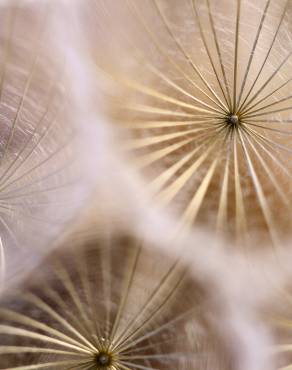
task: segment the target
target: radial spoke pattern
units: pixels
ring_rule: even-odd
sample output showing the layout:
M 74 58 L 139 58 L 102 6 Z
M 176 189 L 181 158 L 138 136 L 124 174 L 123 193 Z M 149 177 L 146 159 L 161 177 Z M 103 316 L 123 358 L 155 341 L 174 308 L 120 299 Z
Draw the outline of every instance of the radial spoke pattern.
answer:
M 276 244 L 291 231 L 291 128 L 292 97 L 291 93 L 292 65 L 292 47 L 289 20 L 292 5 L 290 0 L 263 0 L 253 3 L 247 0 L 226 1 L 204 0 L 186 0 L 180 1 L 150 0 L 140 3 L 132 0 L 113 2 L 98 0 L 95 4 L 97 12 L 91 15 L 92 21 L 90 32 L 94 40 L 100 40 L 102 53 L 94 49 L 97 71 L 107 83 L 103 85 L 109 104 L 109 113 L 119 126 L 126 127 L 130 136 L 124 146 L 130 151 L 130 160 L 149 182 L 152 194 L 164 207 L 170 206 L 179 214 L 184 225 L 191 226 L 198 223 L 215 229 L 241 241 L 258 236 L 261 241 Z M 102 20 L 96 25 L 97 13 Z
M 204 317 L 203 305 L 205 294 L 204 290 L 190 279 L 187 272 L 178 262 L 170 260 L 128 238 L 120 237 L 115 239 L 93 242 L 77 247 L 64 249 L 48 259 L 21 288 L 21 292 L 11 293 L 3 299 L 0 309 L 0 343 L 1 369 L 105 369 L 117 370 L 124 369 L 209 369 L 206 361 L 211 361 L 216 352 L 211 352 L 211 342 L 215 336 Z M 219 368 L 220 360 L 216 359 L 216 368 Z
M 0 225 L 1 247 L 0 274 L 4 279 L 4 272 L 15 273 L 14 256 L 23 260 L 21 267 L 18 260 L 16 269 L 24 266 L 24 260 L 35 247 L 39 249 L 49 241 L 56 231 L 72 214 L 74 203 L 71 198 L 75 196 L 77 205 L 77 178 L 80 177 L 74 151 L 77 145 L 73 124 L 66 122 L 68 94 L 66 87 L 66 60 L 64 55 L 55 53 L 55 47 L 51 39 L 51 31 L 49 27 L 49 19 L 53 14 L 49 4 L 43 4 L 38 7 L 23 4 L 23 6 L 0 6 L 0 128 Z

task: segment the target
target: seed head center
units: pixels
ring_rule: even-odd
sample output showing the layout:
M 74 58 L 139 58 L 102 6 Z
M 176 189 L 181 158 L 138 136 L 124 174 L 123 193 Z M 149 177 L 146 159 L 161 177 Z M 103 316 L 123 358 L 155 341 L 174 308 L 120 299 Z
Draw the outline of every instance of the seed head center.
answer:
M 230 114 L 227 118 L 226 123 L 227 121 L 227 124 L 234 127 L 239 125 L 240 121 L 239 117 L 237 116 L 239 115 L 234 114 Z
M 111 355 L 105 352 L 101 352 L 97 354 L 95 360 L 97 365 L 99 369 L 107 369 L 111 366 L 112 360 Z

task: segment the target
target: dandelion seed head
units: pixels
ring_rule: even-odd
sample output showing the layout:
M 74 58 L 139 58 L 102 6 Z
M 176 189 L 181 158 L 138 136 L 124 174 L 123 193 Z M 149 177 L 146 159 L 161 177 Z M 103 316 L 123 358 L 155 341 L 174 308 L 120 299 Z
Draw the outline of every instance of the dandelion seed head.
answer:
M 291 12 L 291 4 L 287 1 L 261 1 L 254 4 L 248 0 L 234 1 L 192 0 L 177 1 L 150 0 L 142 4 L 130 0 L 123 4 L 107 2 L 95 3 L 96 13 L 86 14 L 86 19 L 94 18 L 93 22 L 88 22 L 88 40 L 93 40 L 94 62 L 100 79 L 96 80 L 108 104 L 108 116 L 119 130 L 123 129 L 120 139 L 120 146 L 128 155 L 129 165 L 140 174 L 154 202 L 164 210 L 172 211 L 176 214 L 179 232 L 201 225 L 239 244 L 250 245 L 251 238 L 259 246 L 278 245 L 290 235 L 292 198 L 290 185 L 291 171 L 291 88 L 292 75 L 291 30 L 288 23 Z M 111 27 L 110 42 L 104 39 L 104 27 Z M 100 52 L 96 46 L 98 39 L 102 44 Z M 97 15 L 100 21 L 98 28 L 95 22 Z
M 191 279 L 188 271 L 181 262 L 160 254 L 130 237 L 112 237 L 110 239 L 90 241 L 80 248 L 75 244 L 56 252 L 44 262 L 40 270 L 33 272 L 34 282 L 30 277 L 20 287 L 22 293 L 11 292 L 0 302 L 0 338 L 1 368 L 35 365 L 44 366 L 53 369 L 60 365 L 73 366 L 77 369 L 123 370 L 140 368 L 179 369 L 210 369 L 227 369 L 222 365 L 230 355 L 224 347 L 219 345 L 220 330 L 207 319 L 208 315 L 202 308 L 205 303 L 205 288 Z M 214 357 L 214 368 L 208 363 L 209 354 Z M 224 350 L 224 357 L 219 353 Z

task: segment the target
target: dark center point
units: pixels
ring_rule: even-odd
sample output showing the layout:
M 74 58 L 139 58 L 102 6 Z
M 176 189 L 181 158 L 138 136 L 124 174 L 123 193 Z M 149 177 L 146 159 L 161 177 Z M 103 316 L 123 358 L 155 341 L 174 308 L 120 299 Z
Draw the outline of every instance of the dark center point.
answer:
M 106 369 L 107 368 L 111 365 L 111 356 L 107 353 L 103 352 L 99 352 L 101 353 L 97 354 L 95 359 L 98 367 Z
M 232 114 L 228 116 L 227 119 L 227 124 L 232 126 L 236 126 L 238 125 L 240 121 L 238 115 Z

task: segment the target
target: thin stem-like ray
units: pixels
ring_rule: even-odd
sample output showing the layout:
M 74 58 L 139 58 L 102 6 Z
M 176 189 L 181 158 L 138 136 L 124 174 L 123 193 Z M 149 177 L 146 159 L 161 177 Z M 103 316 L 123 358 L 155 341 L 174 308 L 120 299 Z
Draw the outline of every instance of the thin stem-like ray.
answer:
M 2 191 L 2 192 L 13 184 L 26 177 L 44 165 L 51 160 L 69 145 L 72 141 L 73 137 L 70 137 L 66 142 L 61 145 L 44 159 L 40 162 L 25 172 L 20 175 L 16 178 L 2 186 L 0 186 L 0 191 Z
M 206 143 L 204 142 L 191 151 L 187 154 L 186 154 L 179 160 L 170 167 L 164 170 L 161 174 L 157 176 L 157 178 L 150 183 L 150 188 L 151 192 L 156 193 L 160 191 L 170 178 L 190 160 L 199 150 L 203 148 L 205 144 L 208 144 L 208 140 Z
M 40 330 L 60 339 L 69 345 L 70 343 L 75 346 L 71 348 L 78 348 L 85 351 L 88 351 L 88 347 L 81 344 L 76 340 L 66 335 L 60 331 L 53 328 L 39 321 L 33 319 L 25 315 L 19 313 L 15 311 L 3 309 L 0 309 L 1 318 L 2 317 L 11 321 L 15 323 L 23 324 L 30 327 L 35 329 Z
M 244 152 L 246 157 L 247 162 L 250 172 L 255 188 L 259 201 L 265 220 L 269 229 L 269 231 L 273 241 L 277 244 L 276 242 L 277 240 L 277 236 L 275 232 L 275 228 L 274 223 L 270 209 L 268 203 L 257 174 L 253 165 L 252 161 L 245 143 L 241 132 L 239 131 L 238 133 L 241 143 Z
M 178 121 L 174 120 L 174 121 L 169 120 L 163 121 L 165 120 L 150 120 L 146 121 L 146 120 L 134 122 L 132 120 L 124 125 L 127 128 L 138 130 L 143 129 L 164 128 L 166 127 L 169 128 L 179 127 L 190 126 L 202 126 L 209 123 L 213 122 L 214 118 L 214 116 L 200 116 L 195 120 L 182 120 Z
M 52 338 L 51 336 L 37 333 L 30 330 L 18 328 L 6 325 L 0 325 L 0 334 L 4 334 L 14 336 L 19 336 L 27 338 L 35 339 L 41 341 L 45 343 L 50 343 L 59 345 L 63 347 L 65 347 L 76 350 L 78 352 L 87 354 L 91 354 L 92 352 L 88 349 L 84 349 L 78 345 L 74 345 L 63 340 Z
M 215 108 L 211 105 L 206 103 L 200 99 L 196 98 L 193 94 L 191 94 L 172 80 L 159 70 L 152 64 L 147 61 L 147 59 L 143 58 L 143 60 L 145 63 L 145 65 L 149 70 L 163 81 L 167 83 L 168 86 L 170 86 L 180 93 L 193 100 L 197 103 L 214 112 L 217 112 L 218 114 L 222 114 L 223 112 L 221 107 L 217 105 L 216 104 L 217 108 Z M 201 109 L 199 108 L 199 106 L 197 110 Z
M 56 289 L 54 289 L 48 285 L 44 283 L 44 287 L 46 290 L 46 294 L 55 306 L 61 308 L 62 312 L 66 312 L 67 320 L 68 324 L 72 328 L 68 330 L 78 336 L 77 337 L 80 335 L 88 342 L 93 341 L 86 327 L 77 316 L 73 314 L 72 309 L 73 306 L 71 301 L 67 301 L 58 293 Z M 93 349 L 93 344 L 89 347 Z M 66 328 L 68 325 L 63 326 Z M 87 342 L 86 346 L 88 346 Z M 71 320 L 71 322 L 68 321 Z M 84 340 L 81 341 L 84 342 Z
M 253 139 L 257 144 L 267 155 L 267 156 L 271 158 L 274 163 L 278 165 L 281 170 L 290 178 L 292 178 L 292 175 L 287 168 L 287 166 L 278 158 L 274 155 L 273 155 L 272 151 L 274 150 L 274 147 L 264 139 L 265 138 L 261 136 L 254 132 L 251 132 L 251 136 Z M 246 127 L 246 131 L 249 131 L 249 129 L 250 128 Z
M 143 63 L 150 71 L 160 78 L 170 86 L 184 95 L 190 98 L 200 104 L 210 109 L 219 113 L 222 112 L 222 107 L 215 101 L 206 94 L 205 91 L 200 88 L 194 81 L 189 79 L 189 77 L 186 77 L 185 72 L 166 54 L 164 52 L 161 48 L 155 37 L 152 33 L 148 28 L 143 20 L 142 25 L 147 29 L 148 33 L 158 49 L 165 58 L 173 65 L 174 65 L 177 70 L 195 87 L 196 87 L 196 91 L 199 91 L 215 104 L 220 110 L 216 109 L 208 104 L 197 98 L 192 94 L 191 94 L 181 87 L 162 72 L 157 69 L 149 60 L 145 54 L 141 54 L 140 48 L 135 44 L 132 45 L 136 50 L 140 57 L 138 57 L 138 61 Z M 128 39 L 127 35 L 123 35 L 131 45 L 133 43 Z M 137 9 L 132 5 L 134 8 L 136 13 L 139 13 Z M 137 14 L 139 19 L 140 19 L 140 14 Z M 111 78 L 113 76 L 108 76 Z
M 292 120 L 290 119 L 270 119 L 266 118 L 268 119 L 262 120 L 255 119 L 251 120 L 254 122 L 265 123 L 292 123 Z
M 289 53 L 280 64 L 274 71 L 266 80 L 261 86 L 251 97 L 246 103 L 243 108 L 242 110 L 246 110 L 249 106 L 263 91 L 271 82 L 280 71 L 282 67 L 286 64 L 292 55 L 292 52 L 289 52 Z
M 267 13 L 271 0 L 267 0 L 266 4 L 262 13 L 261 19 L 260 22 L 255 39 L 250 54 L 246 70 L 244 76 L 236 106 L 238 107 L 240 104 L 243 93 L 247 80 L 250 69 L 253 59 L 256 49 L 261 33 L 262 29 Z
M 233 98 L 232 113 L 236 112 L 236 105 L 237 85 L 237 81 L 238 75 L 237 77 L 238 71 L 237 73 L 238 67 L 238 56 L 239 36 L 240 21 L 241 13 L 241 0 L 237 0 L 236 24 L 235 37 L 235 43 L 234 60 L 234 64 L 233 83 Z
M 181 139 L 177 142 L 171 145 L 169 145 L 165 148 L 157 150 L 145 155 L 138 158 L 134 161 L 135 167 L 139 168 L 143 167 L 148 166 L 156 161 L 165 157 L 171 153 L 187 145 L 204 137 L 206 137 L 206 133 L 204 129 L 201 135 L 198 135 L 191 138 L 185 139 L 181 141 Z
M 220 63 L 220 65 L 227 93 L 228 101 L 228 107 L 231 109 L 232 106 L 231 95 L 228 83 L 225 69 L 219 44 L 215 26 L 211 7 L 210 2 L 210 0 L 207 0 L 208 11 L 212 32 L 214 38 L 216 49 Z
M 0 353 L 1 355 L 8 354 L 14 354 L 16 355 L 22 353 L 28 353 L 41 354 L 39 353 L 47 354 L 64 355 L 77 356 L 81 356 L 81 354 L 79 353 L 61 350 L 55 349 L 56 348 L 51 348 L 43 347 L 45 348 L 39 347 L 35 347 L 15 346 L 0 346 Z
M 80 366 L 80 361 L 74 360 L 70 360 L 72 361 L 60 361 L 48 362 L 40 364 L 24 366 L 15 367 L 3 369 L 4 370 L 33 370 L 46 369 L 50 369 L 54 370 L 56 367 L 64 369 L 64 366 L 69 366 L 72 368 L 73 365 Z
M 275 110 L 269 111 L 264 112 L 260 113 L 253 114 L 253 112 L 251 112 L 248 114 L 243 116 L 244 119 L 249 119 L 257 117 L 261 117 L 269 115 L 272 115 L 276 113 L 285 112 L 292 110 L 292 106 L 289 106 L 287 107 Z
M 291 154 L 292 152 L 292 148 L 289 148 L 283 145 L 277 143 L 269 139 L 261 134 L 257 131 L 254 130 L 250 127 L 248 127 L 249 132 L 250 132 L 259 137 L 265 142 L 270 144 L 270 148 L 271 146 L 275 151 L 275 148 L 280 149 L 286 152 Z
M 255 154 L 261 164 L 262 167 L 265 171 L 268 176 L 268 177 L 274 186 L 280 197 L 284 203 L 284 204 L 289 205 L 289 201 L 285 193 L 278 182 L 277 178 L 276 178 L 266 162 L 254 145 L 249 137 L 249 136 L 248 132 L 243 132 L 243 135 L 248 143 L 249 143 Z
M 235 221 L 236 223 L 236 233 L 239 240 L 242 239 L 242 236 L 245 235 L 247 227 L 246 221 L 246 217 L 243 199 L 242 188 L 240 179 L 239 166 L 238 154 L 236 137 L 233 136 L 233 142 L 234 164 L 234 173 L 235 195 L 235 203 L 236 211 L 235 209 L 236 215 Z M 237 135 L 237 132 L 235 132 L 234 135 Z
M 285 6 L 281 15 L 281 17 L 272 41 L 264 60 L 255 79 L 254 80 L 244 100 L 240 106 L 239 105 L 238 111 L 240 111 L 245 110 L 248 106 L 249 103 L 246 103 L 256 84 L 267 62 L 274 45 L 276 40 L 286 14 L 288 5 L 290 0 L 286 0 Z M 254 101 L 253 97 L 251 100 L 250 98 L 250 102 Z
M 228 133 L 225 140 L 227 145 L 226 161 L 224 171 L 222 185 L 220 195 L 218 211 L 217 216 L 216 227 L 217 231 L 222 230 L 227 221 L 228 197 L 228 184 L 229 178 L 231 149 L 231 132 L 228 132 Z
M 25 82 L 25 86 L 19 103 L 10 129 L 9 136 L 5 144 L 4 149 L 3 155 L 1 157 L 0 162 L 1 166 L 7 154 L 10 145 L 14 135 L 15 129 L 19 121 L 20 115 L 22 112 L 24 104 L 26 100 L 29 89 L 30 89 L 35 70 L 39 61 L 42 44 L 43 34 L 44 32 L 43 25 L 46 24 L 46 20 L 47 14 L 45 14 L 45 18 L 42 23 L 40 31 L 39 29 L 40 36 L 37 41 L 37 45 L 36 50 L 33 57 L 33 61 L 27 77 Z
M 166 205 L 172 200 L 194 174 L 197 170 L 208 157 L 214 148 L 217 143 L 217 140 L 212 140 L 214 141 L 212 145 L 211 145 L 196 159 L 192 165 L 179 176 L 178 176 L 174 182 L 165 189 L 161 191 L 158 197 L 161 204 Z
M 58 185 L 53 187 L 40 189 L 34 190 L 30 192 L 22 193 L 17 193 L 9 192 L 8 195 L 3 195 L 2 200 L 7 200 L 11 199 L 12 200 L 27 197 L 33 195 L 45 193 L 54 192 L 57 190 L 61 190 L 59 189 L 64 188 L 67 186 L 70 186 L 74 184 L 72 183 L 68 184 L 66 184 Z
M 279 91 L 284 87 L 288 85 L 292 80 L 292 78 L 289 78 L 289 79 L 275 89 L 273 90 L 262 98 L 256 102 L 252 105 L 248 107 L 244 110 L 241 111 L 242 116 L 243 115 L 247 115 L 250 111 L 254 111 L 253 109 L 263 102 L 264 101 L 271 97 L 271 96 L 275 95 L 275 93 Z
M 121 344 L 120 348 L 120 352 L 125 353 L 127 353 L 127 351 L 131 351 L 132 348 L 136 349 L 138 344 L 159 334 L 168 328 L 184 319 L 187 316 L 194 312 L 195 308 L 191 308 L 193 309 L 189 310 L 178 316 L 149 331 L 148 331 L 139 337 L 127 343 Z
M 129 274 L 126 278 L 125 289 L 126 295 L 125 293 L 120 301 L 120 302 L 117 314 L 116 315 L 112 329 L 109 337 L 110 341 L 114 340 L 114 338 L 118 329 L 118 327 L 120 323 L 121 317 L 124 311 L 125 307 L 134 279 L 135 274 L 137 269 L 138 262 L 141 252 L 141 250 L 142 246 L 140 245 L 135 252 L 134 258 L 133 259 L 133 263 L 130 269 Z
M 197 85 L 195 81 L 186 74 L 184 70 L 165 52 L 164 51 L 159 42 L 155 36 L 146 24 L 144 19 L 132 1 L 127 0 L 127 4 L 128 4 L 130 9 L 134 9 L 133 10 L 149 36 L 157 48 L 160 53 L 167 59 L 170 64 L 174 66 L 177 71 L 192 85 L 196 88 L 197 91 L 199 91 L 211 101 L 220 109 L 224 110 L 224 108 L 220 102 L 219 103 L 214 99 L 207 93 Z
M 266 126 L 256 124 L 252 123 L 254 121 L 250 120 L 252 121 L 244 120 L 242 120 L 242 123 L 246 124 L 248 126 L 252 126 L 257 127 L 261 129 L 273 132 L 278 133 L 285 136 L 286 137 L 292 135 L 292 131 L 290 131 L 282 130 Z
M 24 196 L 19 194 L 19 192 L 24 190 L 26 189 L 30 189 L 35 186 L 49 180 L 53 177 L 62 173 L 64 173 L 64 170 L 68 169 L 70 165 L 66 164 L 61 167 L 57 168 L 55 171 L 51 171 L 47 174 L 39 178 L 35 178 L 32 182 L 27 182 L 23 185 L 16 187 L 12 187 L 12 189 L 6 189 L 6 191 L 3 191 L 3 199 L 1 196 L 1 200 L 5 200 L 5 197 L 11 200 L 10 204 L 13 204 L 13 197 L 16 196 Z M 29 194 L 33 193 L 33 194 L 45 192 L 46 190 L 45 188 L 41 188 L 41 185 L 39 189 L 32 192 L 28 192 L 27 194 Z M 64 183 L 58 186 L 54 187 L 47 188 L 48 191 L 64 187 L 65 185 L 69 185 L 69 183 L 66 184 Z M 55 202 L 51 201 L 46 204 L 52 204 Z M 38 204 L 41 204 L 42 202 L 38 200 Z
M 288 96 L 279 100 L 275 101 L 257 109 L 250 111 L 249 115 L 253 115 L 252 116 L 256 113 L 264 110 L 271 107 L 287 101 L 291 99 L 292 97 L 292 95 L 288 95 Z M 244 118 L 247 114 L 242 113 L 242 117 Z
M 124 145 L 127 150 L 143 148 L 143 147 L 161 143 L 182 137 L 186 135 L 193 134 L 204 131 L 206 130 L 203 128 L 194 128 L 194 129 L 183 131 L 176 132 L 168 134 L 162 134 L 155 136 L 150 136 L 152 137 L 134 139 L 130 140 L 128 144 Z
M 188 63 L 196 73 L 206 87 L 209 91 L 214 97 L 221 107 L 223 111 L 228 111 L 228 108 L 216 93 L 205 78 L 204 77 L 199 69 L 196 65 L 191 57 L 184 48 L 179 40 L 175 35 L 168 21 L 158 5 L 157 0 L 152 0 L 165 27 L 170 36 L 175 43 L 177 47 L 185 58 Z
M 192 104 L 185 103 L 185 102 L 179 99 L 176 99 L 144 85 L 142 85 L 135 81 L 128 79 L 124 78 L 121 76 L 114 76 L 113 74 L 109 74 L 109 77 L 115 81 L 128 87 L 139 92 L 167 103 L 171 104 L 192 110 L 198 112 L 211 114 L 213 112 L 217 113 L 222 114 L 223 112 L 217 109 L 187 93 L 186 91 L 165 77 L 163 78 L 165 82 L 166 81 L 182 93 L 192 99 L 197 103 L 201 105 L 206 108 L 199 107 Z M 162 78 L 163 74 L 156 71 L 156 75 Z
M 138 353 L 146 350 L 155 349 L 161 345 L 168 343 L 176 342 L 184 339 L 184 335 L 182 335 L 179 337 L 176 335 L 175 337 L 171 337 L 167 339 L 163 339 L 163 340 L 158 342 L 156 341 L 151 342 L 151 343 L 146 345 L 136 346 L 134 348 L 130 347 L 129 349 L 125 350 L 122 351 L 123 356 L 128 355 L 135 355 L 135 353 Z
M 80 316 L 82 318 L 83 324 L 86 328 L 89 333 L 90 333 L 91 327 L 91 322 L 89 317 L 88 316 L 87 310 L 82 301 L 70 276 L 65 268 L 63 268 L 62 264 L 58 263 L 56 270 L 56 274 L 64 287 L 69 294 L 71 298 L 73 303 L 77 309 Z
M 92 289 L 90 282 L 89 268 L 88 264 L 86 260 L 85 251 L 83 251 L 82 257 L 76 253 L 75 258 L 76 256 L 76 262 L 77 266 L 78 274 L 80 278 L 82 291 L 84 291 L 84 303 L 88 308 L 88 313 L 90 317 L 92 324 L 93 332 L 97 334 L 95 336 L 91 336 L 90 341 L 86 339 L 86 342 L 90 343 L 92 342 L 91 346 L 96 349 L 97 348 L 102 348 L 103 346 L 102 340 L 103 334 L 97 319 L 96 320 L 97 315 L 95 310 L 96 306 L 96 303 L 94 299 L 96 293 Z M 78 332 L 79 336 L 81 334 Z
M 29 294 L 24 297 L 25 300 L 32 303 L 34 306 L 40 309 L 47 314 L 53 318 L 58 322 L 66 329 L 77 338 L 84 343 L 85 347 L 90 347 L 93 351 L 95 348 L 91 343 L 62 316 L 55 310 L 46 303 L 40 298 L 37 296 L 33 294 Z
M 196 192 L 194 196 L 191 200 L 189 204 L 182 217 L 182 222 L 187 225 L 188 225 L 192 224 L 195 220 L 208 189 L 209 186 L 217 165 L 218 163 L 218 158 L 216 158 L 212 163 L 207 172 Z
M 138 355 L 130 356 L 132 355 L 127 356 L 123 355 L 118 358 L 121 360 L 127 360 L 146 359 L 156 359 L 173 358 L 177 359 L 178 357 L 185 358 L 187 357 L 185 353 L 181 352 L 177 352 L 172 353 L 157 353 L 150 355 Z
M 192 8 L 194 15 L 199 27 L 201 37 L 206 51 L 210 62 L 217 81 L 224 98 L 227 105 L 228 110 L 232 109 L 229 105 L 228 99 L 225 91 L 224 90 L 222 83 L 221 85 L 221 80 L 219 76 L 215 65 L 205 36 L 200 20 L 200 17 L 197 10 L 196 4 L 196 0 L 191 0 Z
M 195 119 L 197 116 L 195 114 L 184 112 L 178 111 L 174 111 L 169 109 L 159 108 L 154 107 L 143 104 L 136 104 L 126 105 L 121 103 L 121 108 L 125 109 L 126 110 L 130 110 L 143 113 L 154 114 L 171 116 L 176 117 L 190 118 Z
M 48 113 L 53 99 L 55 95 L 54 87 L 55 88 L 55 84 L 51 83 L 51 86 L 49 90 L 49 98 L 47 106 L 45 111 L 31 133 L 21 149 L 17 154 L 15 158 L 9 165 L 1 175 L 0 180 L 2 184 L 5 179 L 6 176 L 12 168 L 15 173 L 22 165 L 23 165 L 34 151 L 39 145 L 51 127 L 49 124 L 47 129 L 46 127 L 45 134 L 40 135 L 41 136 L 28 154 L 23 158 L 22 157 L 23 154 L 36 135 L 38 130 L 41 126 L 45 119 Z M 14 168 L 13 168 L 15 164 L 16 164 L 18 160 L 20 160 L 20 164 Z
M 154 311 L 151 311 L 150 315 L 143 320 L 141 324 L 132 331 L 125 337 L 122 338 L 122 341 L 118 342 L 115 348 L 115 349 L 119 350 L 123 345 L 123 342 L 129 342 L 130 344 L 130 340 L 137 338 L 137 335 L 145 328 L 148 323 L 155 319 L 155 318 L 161 311 L 168 301 L 172 298 L 178 287 L 181 283 L 185 274 L 184 272 L 176 282 L 172 288 L 159 304 L 157 306 Z M 177 262 L 174 266 L 175 269 L 177 265 Z M 174 271 L 172 270 L 169 272 L 171 273 Z M 153 296 L 152 300 L 155 297 Z M 147 306 L 149 306 L 148 303 Z
M 120 346 L 125 340 L 125 339 L 130 331 L 130 334 L 133 327 L 137 322 L 145 313 L 145 312 L 151 304 L 153 304 L 154 298 L 155 300 L 163 287 L 168 283 L 168 279 L 175 273 L 178 265 L 177 261 L 176 260 L 164 275 L 159 283 L 153 291 L 149 297 L 147 297 L 147 301 L 140 312 L 133 318 L 125 330 L 116 338 L 115 337 L 114 345 L 114 349 L 116 349 L 120 347 Z

